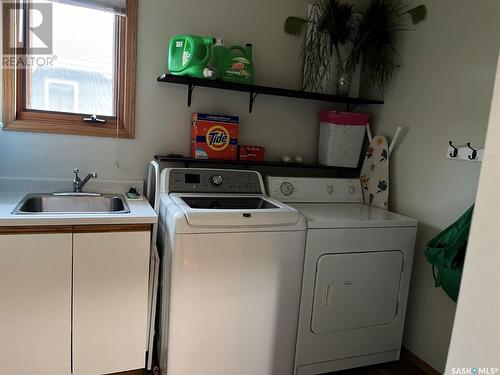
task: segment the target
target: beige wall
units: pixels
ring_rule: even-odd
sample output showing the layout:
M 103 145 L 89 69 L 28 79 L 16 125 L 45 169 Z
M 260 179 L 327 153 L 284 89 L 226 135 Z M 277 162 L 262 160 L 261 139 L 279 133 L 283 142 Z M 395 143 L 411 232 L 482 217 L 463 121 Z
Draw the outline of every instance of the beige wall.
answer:
M 429 14 L 427 20 L 405 36 L 400 50 L 405 65 L 395 76 L 385 95 L 385 104 L 376 111 L 375 132 L 391 136 L 398 125 L 406 125 L 407 131 L 391 159 L 391 209 L 419 219 L 419 227 L 405 332 L 404 345 L 439 371 L 444 370 L 456 305 L 439 289 L 434 289 L 431 269 L 423 254 L 426 242 L 460 216 L 474 201 L 481 164 L 448 160 L 444 157 L 448 140 L 463 145 L 468 141 L 475 145 L 483 145 L 487 126 L 498 50 L 498 18 L 496 10 L 496 1 L 448 0 L 432 1 L 425 1 Z
M 488 130 L 484 161 L 480 179 L 473 221 L 471 229 L 460 293 L 451 343 L 446 368 L 446 374 L 453 374 L 453 369 L 462 368 L 481 368 L 496 369 L 496 373 L 490 370 L 490 374 L 499 373 L 500 363 L 500 234 L 498 227 L 500 220 L 500 202 L 498 190 L 500 183 L 500 158 L 497 145 L 500 138 L 500 69 L 497 70 L 495 90 Z
M 298 89 L 300 85 L 300 39 L 283 33 L 283 22 L 288 15 L 306 15 L 306 0 L 140 0 L 139 14 L 136 119 L 136 140 L 118 140 L 100 138 L 13 132 L 0 132 L 0 176 L 72 177 L 72 168 L 77 166 L 83 171 L 95 170 L 105 179 L 124 178 L 129 179 L 144 178 L 147 164 L 154 154 L 177 153 L 189 154 L 190 150 L 190 114 L 194 111 L 241 115 L 241 139 L 244 143 L 266 145 L 269 158 L 276 158 L 284 154 L 302 155 L 307 160 L 312 161 L 316 156 L 317 138 L 317 114 L 320 109 L 331 107 L 322 103 L 295 99 L 264 96 L 257 97 L 252 115 L 248 113 L 248 94 L 199 88 L 194 89 L 192 108 L 187 107 L 186 87 L 156 82 L 156 78 L 166 70 L 166 54 L 169 40 L 173 35 L 187 33 L 225 37 L 226 44 L 251 42 L 254 46 L 254 61 L 256 73 L 256 83 Z M 119 163 L 119 169 L 114 166 L 116 157 Z

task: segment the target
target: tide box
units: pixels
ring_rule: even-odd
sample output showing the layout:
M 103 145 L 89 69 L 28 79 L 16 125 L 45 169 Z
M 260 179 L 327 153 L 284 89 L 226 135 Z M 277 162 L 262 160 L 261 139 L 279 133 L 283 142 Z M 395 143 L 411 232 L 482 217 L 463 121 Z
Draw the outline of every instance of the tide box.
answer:
M 235 116 L 225 116 L 200 113 L 192 113 L 192 157 L 202 159 L 237 160 L 239 125 L 239 117 Z
M 239 160 L 247 160 L 260 161 L 264 161 L 265 155 L 265 147 L 260 146 L 240 145 L 238 147 L 238 154 Z

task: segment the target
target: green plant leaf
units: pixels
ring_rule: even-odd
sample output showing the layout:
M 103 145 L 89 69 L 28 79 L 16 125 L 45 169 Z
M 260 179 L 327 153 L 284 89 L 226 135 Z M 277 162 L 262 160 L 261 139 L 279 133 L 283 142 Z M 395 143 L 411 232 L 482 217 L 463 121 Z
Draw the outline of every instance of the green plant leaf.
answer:
M 302 18 L 293 16 L 289 16 L 285 21 L 284 30 L 286 33 L 297 36 L 300 35 L 306 24 L 310 22 L 310 21 Z
M 425 5 L 420 5 L 416 7 L 409 10 L 408 11 L 407 13 L 410 14 L 412 21 L 413 24 L 415 25 L 421 22 L 426 19 L 427 15 L 427 9 Z

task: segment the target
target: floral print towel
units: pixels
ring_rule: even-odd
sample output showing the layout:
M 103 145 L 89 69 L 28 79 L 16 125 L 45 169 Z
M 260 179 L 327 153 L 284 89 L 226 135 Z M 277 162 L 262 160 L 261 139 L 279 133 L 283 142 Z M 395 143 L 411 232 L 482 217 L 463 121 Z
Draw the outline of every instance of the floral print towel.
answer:
M 381 136 L 375 136 L 372 140 L 366 154 L 362 168 L 360 177 L 363 193 L 364 204 L 385 209 L 388 209 L 388 204 L 389 182 L 388 177 L 389 171 L 388 148 L 387 138 Z

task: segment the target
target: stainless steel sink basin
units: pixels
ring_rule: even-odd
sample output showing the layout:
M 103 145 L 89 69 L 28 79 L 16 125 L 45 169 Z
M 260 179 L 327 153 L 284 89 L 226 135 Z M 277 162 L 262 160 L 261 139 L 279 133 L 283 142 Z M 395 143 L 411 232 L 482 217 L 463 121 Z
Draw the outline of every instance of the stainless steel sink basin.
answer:
M 63 193 L 58 193 L 54 194 L 27 194 L 16 207 L 12 213 L 18 215 L 62 214 L 124 214 L 130 212 L 124 196 L 120 194 L 107 194 Z

